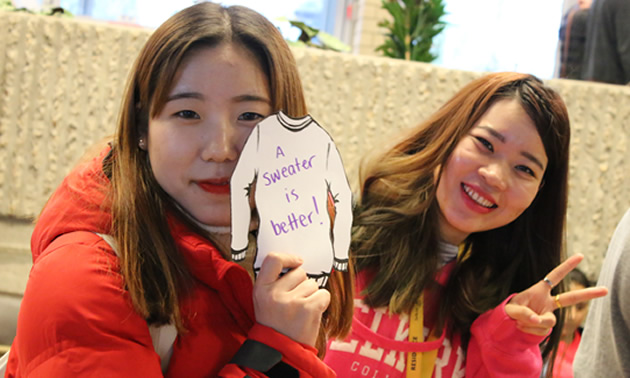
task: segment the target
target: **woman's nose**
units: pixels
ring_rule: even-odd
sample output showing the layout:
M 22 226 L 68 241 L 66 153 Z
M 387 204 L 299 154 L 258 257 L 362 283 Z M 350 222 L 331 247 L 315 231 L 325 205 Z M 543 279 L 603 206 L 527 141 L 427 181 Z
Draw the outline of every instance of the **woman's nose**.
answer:
M 219 118 L 209 120 L 205 134 L 204 132 L 203 140 L 204 146 L 202 150 L 202 159 L 205 161 L 221 162 L 230 161 L 238 160 L 238 150 L 236 144 L 234 127 L 229 121 Z
M 487 184 L 498 190 L 506 190 L 509 186 L 509 168 L 502 162 L 492 162 L 494 163 L 487 164 L 480 167 L 479 171 L 481 175 L 485 180 Z

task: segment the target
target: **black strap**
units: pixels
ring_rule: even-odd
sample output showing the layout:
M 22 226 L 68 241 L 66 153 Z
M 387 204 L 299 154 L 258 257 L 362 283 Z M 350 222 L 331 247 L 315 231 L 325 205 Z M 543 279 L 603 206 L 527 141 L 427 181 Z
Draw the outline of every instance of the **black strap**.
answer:
M 282 353 L 267 345 L 251 339 L 247 339 L 242 345 L 230 362 L 240 366 L 256 370 L 264 373 L 270 377 L 299 377 L 299 372 L 293 367 L 281 361 L 282 359 Z
M 294 378 L 299 378 L 299 373 L 297 369 L 290 365 L 284 362 L 280 361 L 279 363 L 274 366 L 269 370 L 265 373 L 268 377 L 273 378 L 291 378 L 296 377 Z

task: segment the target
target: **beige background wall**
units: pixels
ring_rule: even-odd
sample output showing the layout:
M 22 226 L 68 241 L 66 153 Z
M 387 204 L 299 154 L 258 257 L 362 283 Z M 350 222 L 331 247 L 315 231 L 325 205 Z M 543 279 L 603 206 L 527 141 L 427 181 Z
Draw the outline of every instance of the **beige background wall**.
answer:
M 113 133 L 119 101 L 127 72 L 141 46 L 148 36 L 149 31 L 74 20 L 0 12 L 0 154 L 0 271 L 1 291 L 22 292 L 30 261 L 29 248 L 30 222 L 37 214 L 51 192 L 86 148 L 101 137 Z M 481 74 L 443 69 L 427 64 L 405 62 L 375 57 L 333 53 L 307 49 L 295 49 L 295 54 L 302 77 L 311 114 L 332 134 L 341 152 L 352 183 L 355 188 L 360 157 L 389 141 L 400 129 L 416 124 L 448 99 L 456 90 Z M 630 142 L 630 88 L 561 80 L 549 81 L 566 99 L 573 125 L 570 206 L 568 224 L 568 245 L 570 253 L 580 252 L 587 255 L 583 267 L 591 276 L 598 272 L 610 236 L 617 222 L 630 204 L 630 164 L 627 159 Z

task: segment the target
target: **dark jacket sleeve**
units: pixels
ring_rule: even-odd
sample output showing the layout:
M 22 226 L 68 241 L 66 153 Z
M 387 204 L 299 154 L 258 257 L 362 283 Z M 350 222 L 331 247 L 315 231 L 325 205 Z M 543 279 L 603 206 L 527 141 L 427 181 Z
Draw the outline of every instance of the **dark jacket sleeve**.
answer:
M 630 84 L 630 1 L 624 0 L 616 0 L 616 9 L 612 9 L 614 20 L 616 46 L 619 56 L 622 71 L 623 71 L 625 84 Z

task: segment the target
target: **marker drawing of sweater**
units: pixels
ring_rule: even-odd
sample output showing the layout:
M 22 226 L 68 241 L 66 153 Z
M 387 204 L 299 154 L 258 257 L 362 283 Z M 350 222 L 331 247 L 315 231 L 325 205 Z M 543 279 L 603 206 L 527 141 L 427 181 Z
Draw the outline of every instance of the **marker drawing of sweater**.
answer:
M 328 133 L 308 115 L 300 119 L 294 119 L 280 112 L 266 118 L 255 127 L 245 144 L 231 179 L 232 235 L 231 247 L 234 260 L 239 261 L 245 258 L 251 214 L 248 195 L 253 191 L 259 219 L 256 256 L 253 269 L 257 273 L 265 257 L 272 251 L 298 255 L 305 261 L 302 267 L 310 277 L 317 279 L 322 287 L 332 269 L 347 271 L 348 253 L 352 220 L 352 195 L 339 153 Z

